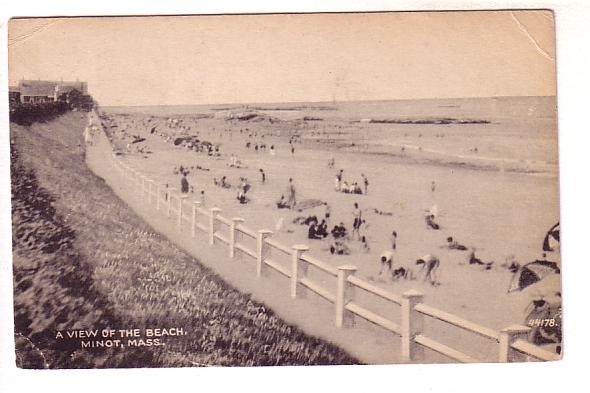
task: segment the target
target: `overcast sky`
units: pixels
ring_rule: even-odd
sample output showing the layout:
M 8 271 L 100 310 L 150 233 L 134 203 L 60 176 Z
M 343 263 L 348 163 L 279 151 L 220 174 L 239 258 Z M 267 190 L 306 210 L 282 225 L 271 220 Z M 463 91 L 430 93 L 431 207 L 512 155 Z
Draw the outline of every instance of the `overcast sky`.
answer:
M 432 12 L 355 14 L 147 17 L 39 19 L 11 20 L 9 27 L 9 78 L 11 86 L 21 79 L 83 80 L 88 82 L 90 92 L 101 105 L 154 105 L 391 99 L 531 95 L 555 95 L 555 65 L 554 24 L 552 14 L 544 11 L 498 12 Z

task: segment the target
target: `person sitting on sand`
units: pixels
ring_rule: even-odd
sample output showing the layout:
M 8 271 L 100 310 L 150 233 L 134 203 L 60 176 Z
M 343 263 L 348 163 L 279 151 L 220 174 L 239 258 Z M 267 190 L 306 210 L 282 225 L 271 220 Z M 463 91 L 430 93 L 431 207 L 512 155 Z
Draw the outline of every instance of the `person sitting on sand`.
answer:
M 407 279 L 414 280 L 415 278 L 413 271 L 408 267 L 404 266 L 400 266 L 391 272 L 391 276 L 392 280 L 396 281 L 400 279 Z
M 285 200 L 285 199 L 284 195 L 281 195 L 280 199 L 276 204 L 278 209 L 285 209 L 290 208 Z
M 348 183 L 347 181 L 343 181 L 342 188 L 342 190 L 343 192 L 348 194 L 353 193 L 354 189 L 354 187 L 353 185 Z
M 327 237 L 328 236 L 327 225 L 326 220 L 323 219 L 319 225 L 318 225 L 316 233 L 323 238 Z
M 333 244 L 331 245 L 330 250 L 331 254 L 342 255 L 349 255 L 350 253 L 350 249 L 346 243 L 346 241 L 343 237 L 339 239 L 335 240 Z
M 394 256 L 392 251 L 387 250 L 383 252 L 382 252 L 380 256 L 380 266 L 379 275 L 383 274 L 382 273 L 385 268 L 390 272 L 391 272 L 393 263 L 393 256 Z
M 467 251 L 467 247 L 458 243 L 458 242 L 453 239 L 453 237 L 448 237 L 447 240 L 447 245 L 448 249 L 453 250 Z
M 335 239 L 337 239 L 342 238 L 347 236 L 347 231 L 342 221 L 340 224 L 335 225 L 331 232 L 331 233 Z
M 241 205 L 242 204 L 246 204 L 248 201 L 248 199 L 246 197 L 246 193 L 241 189 L 239 189 L 237 196 L 237 198 Z
M 181 193 L 186 194 L 189 192 L 189 183 L 187 179 L 186 174 L 183 173 L 181 180 Z
M 425 220 L 427 227 L 427 229 L 430 229 L 439 230 L 441 226 L 434 221 L 435 217 L 435 215 L 431 213 L 427 213 L 425 216 Z
M 313 222 L 309 225 L 308 234 L 308 239 L 322 239 L 322 237 L 319 233 L 318 235 L 318 227 L 317 223 Z
M 439 284 L 437 278 L 438 275 L 437 272 L 440 265 L 440 261 L 435 255 L 427 254 L 421 258 L 416 261 L 416 266 L 421 266 L 420 273 L 424 271 L 424 281 L 429 281 L 431 285 L 435 286 Z
M 491 270 L 492 266 L 494 262 L 492 261 L 488 262 L 484 262 L 480 259 L 475 256 L 475 248 L 472 248 L 468 259 L 469 265 L 477 265 L 481 266 L 486 270 Z
M 351 187 L 351 193 L 356 194 L 361 194 L 363 193 L 361 187 L 357 184 L 359 183 L 354 182 Z

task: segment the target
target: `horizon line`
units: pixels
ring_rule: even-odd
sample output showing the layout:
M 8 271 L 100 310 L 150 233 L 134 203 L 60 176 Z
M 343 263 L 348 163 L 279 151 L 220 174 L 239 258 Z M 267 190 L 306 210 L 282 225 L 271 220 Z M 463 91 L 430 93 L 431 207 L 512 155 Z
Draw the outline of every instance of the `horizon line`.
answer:
M 163 104 L 130 104 L 108 105 L 98 104 L 103 107 L 135 107 L 158 106 L 165 106 L 169 107 L 176 106 L 204 106 L 227 105 L 242 105 L 265 104 L 332 104 L 358 102 L 400 101 L 434 100 L 447 100 L 470 99 L 482 99 L 505 98 L 523 98 L 544 97 L 549 98 L 558 96 L 554 94 L 552 95 L 509 95 L 487 96 L 475 96 L 453 97 L 444 97 L 438 98 L 434 97 L 412 98 L 393 98 L 371 99 L 346 100 L 326 101 L 270 101 L 248 102 L 232 102 L 210 103 L 185 103 Z

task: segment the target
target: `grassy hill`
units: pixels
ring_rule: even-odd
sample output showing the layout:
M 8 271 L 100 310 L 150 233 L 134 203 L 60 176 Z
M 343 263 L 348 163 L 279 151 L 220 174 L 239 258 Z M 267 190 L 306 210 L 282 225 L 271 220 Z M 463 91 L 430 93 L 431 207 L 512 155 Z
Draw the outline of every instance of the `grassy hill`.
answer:
M 15 330 L 18 366 L 25 368 L 58 368 L 218 366 L 354 364 L 359 362 L 336 346 L 306 334 L 281 320 L 268 308 L 232 288 L 219 277 L 153 230 L 112 193 L 104 181 L 93 174 L 85 165 L 82 132 L 87 117 L 83 113 L 69 113 L 48 123 L 37 123 L 27 127 L 11 124 L 11 147 Z M 148 345 L 105 348 L 81 348 L 80 339 L 59 338 L 57 332 L 75 329 L 146 329 L 149 328 L 182 328 L 184 335 L 160 338 L 160 345 Z

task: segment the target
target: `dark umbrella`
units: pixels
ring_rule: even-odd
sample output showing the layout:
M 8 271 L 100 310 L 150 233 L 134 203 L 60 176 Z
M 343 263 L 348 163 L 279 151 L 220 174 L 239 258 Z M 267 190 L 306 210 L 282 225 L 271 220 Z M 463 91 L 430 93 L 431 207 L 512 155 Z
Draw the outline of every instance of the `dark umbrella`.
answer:
M 559 222 L 553 226 L 547 233 L 544 239 L 542 249 L 549 252 L 554 250 L 556 245 L 560 243 L 560 224 Z
M 541 280 L 545 277 L 552 274 L 560 273 L 560 269 L 555 262 L 543 260 L 537 260 L 523 266 L 517 271 L 513 275 L 508 291 L 508 292 L 521 291 L 531 285 Z

